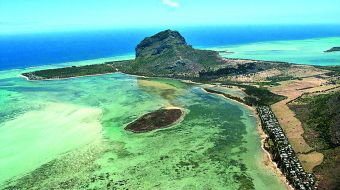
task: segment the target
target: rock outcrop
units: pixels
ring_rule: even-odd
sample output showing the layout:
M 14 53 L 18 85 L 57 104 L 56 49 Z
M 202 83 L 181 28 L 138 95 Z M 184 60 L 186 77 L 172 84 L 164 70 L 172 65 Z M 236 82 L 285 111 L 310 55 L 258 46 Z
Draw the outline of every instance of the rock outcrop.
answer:
M 171 77 L 180 78 L 187 78 L 198 77 L 200 72 L 215 67 L 224 63 L 223 59 L 219 55 L 217 51 L 201 50 L 195 49 L 191 46 L 187 44 L 185 39 L 178 31 L 167 30 L 159 33 L 153 36 L 145 38 L 136 48 L 136 58 L 132 64 L 122 66 L 120 70 L 125 73 L 128 73 L 146 76 Z
M 174 50 L 178 47 L 186 47 L 187 45 L 185 39 L 181 36 L 179 32 L 175 31 L 167 30 L 154 35 L 155 36 L 145 38 L 141 43 L 137 45 L 136 50 L 136 55 L 137 59 L 139 57 L 152 56 L 160 54 L 168 50 Z

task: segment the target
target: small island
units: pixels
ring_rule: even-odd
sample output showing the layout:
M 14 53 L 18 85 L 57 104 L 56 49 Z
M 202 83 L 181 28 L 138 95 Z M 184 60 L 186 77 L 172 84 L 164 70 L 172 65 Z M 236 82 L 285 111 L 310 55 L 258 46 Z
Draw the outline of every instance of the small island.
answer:
M 328 53 L 340 51 L 340 47 L 334 47 L 330 49 L 323 52 Z
M 155 130 L 157 129 L 166 128 L 176 123 L 183 117 L 184 113 L 181 108 L 167 108 L 165 109 L 160 109 L 156 111 L 146 114 L 140 117 L 140 118 L 129 124 L 125 127 L 125 130 L 130 131 L 136 133 L 143 133 Z
M 236 52 L 226 51 L 228 50 L 224 50 L 220 51 L 217 51 L 218 53 L 223 54 L 234 54 Z

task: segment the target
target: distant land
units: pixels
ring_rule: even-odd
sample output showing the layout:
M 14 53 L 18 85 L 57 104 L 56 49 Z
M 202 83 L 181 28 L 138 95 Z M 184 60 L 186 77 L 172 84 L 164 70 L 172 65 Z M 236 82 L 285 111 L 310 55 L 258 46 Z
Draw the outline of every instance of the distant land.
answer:
M 186 43 L 185 39 L 176 31 L 166 30 L 155 35 L 144 39 L 136 48 L 136 59 L 123 61 L 109 62 L 102 64 L 84 66 L 53 69 L 25 73 L 22 75 L 31 80 L 58 79 L 63 79 L 72 77 L 110 73 L 116 72 L 153 77 L 166 77 L 182 79 L 205 80 L 218 79 L 222 79 L 226 81 L 247 82 L 235 80 L 235 76 L 245 76 L 252 80 L 257 77 L 267 81 L 271 78 L 294 78 L 306 76 L 312 72 L 322 72 L 322 70 L 315 67 L 303 65 L 299 65 L 283 62 L 277 62 L 241 59 L 234 59 L 222 58 L 217 51 L 195 49 Z M 268 72 L 267 74 L 259 76 L 259 73 Z
M 340 168 L 335 164 L 340 161 L 336 155 L 339 150 L 339 143 L 340 135 L 337 131 L 339 127 L 338 119 L 340 114 L 333 106 L 339 104 L 340 76 L 340 66 L 333 66 L 327 67 L 293 64 L 285 62 L 223 58 L 219 54 L 227 53 L 208 50 L 198 50 L 189 45 L 178 31 L 166 30 L 145 39 L 136 46 L 136 59 L 110 62 L 100 64 L 35 71 L 21 74 L 29 80 L 54 80 L 91 75 L 114 73 L 118 72 L 146 77 L 174 78 L 197 83 L 204 85 L 208 84 L 214 87 L 203 88 L 206 92 L 221 95 L 225 97 L 256 108 L 263 129 L 267 136 L 263 145 L 272 155 L 273 160 L 284 175 L 291 186 L 297 189 L 313 189 L 317 187 L 321 189 L 334 189 L 339 182 L 337 174 L 340 172 Z M 125 129 L 137 132 L 145 132 L 160 128 L 165 127 L 177 120 L 180 115 L 176 112 L 174 117 L 168 122 L 160 121 L 165 125 L 157 126 L 152 126 L 148 129 L 139 129 L 139 123 L 159 123 L 157 115 L 166 116 L 161 112 L 157 111 L 140 117 L 136 122 L 130 125 Z M 241 97 L 225 93 L 214 88 L 219 86 L 240 88 L 247 96 Z M 327 110 L 332 110 L 333 115 L 326 115 Z M 324 104 L 315 104 L 317 100 L 322 100 Z M 157 117 L 154 121 L 145 119 Z M 321 118 L 328 118 L 327 123 Z M 320 142 L 327 145 L 321 147 Z M 335 48 L 331 51 L 339 51 Z
M 334 47 L 330 49 L 325 51 L 325 53 L 336 52 L 336 51 L 340 51 L 340 47 Z

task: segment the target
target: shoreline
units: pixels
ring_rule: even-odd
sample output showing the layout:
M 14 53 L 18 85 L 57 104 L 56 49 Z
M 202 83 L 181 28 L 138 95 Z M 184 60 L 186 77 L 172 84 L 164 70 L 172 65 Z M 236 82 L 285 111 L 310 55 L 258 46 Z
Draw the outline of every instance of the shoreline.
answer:
M 141 116 L 129 123 L 124 127 L 122 128 L 127 132 L 131 132 L 135 134 L 151 133 L 156 132 L 158 131 L 167 129 L 173 127 L 184 120 L 185 115 L 187 114 L 187 110 L 184 108 L 172 105 L 162 105 L 163 109 L 167 110 L 171 110 L 176 109 L 181 110 L 182 114 L 176 121 L 170 124 L 166 127 L 163 127 L 155 129 L 150 131 L 142 132 L 134 132 L 131 130 L 127 130 L 126 128 L 128 125 L 133 123 L 140 119 L 143 116 Z M 151 113 L 153 112 L 148 112 Z
M 184 83 L 192 84 L 203 85 L 204 83 L 195 82 L 188 79 L 180 79 L 165 77 L 157 77 L 145 76 L 130 74 L 125 73 L 117 71 L 118 72 L 108 73 L 99 74 L 87 75 L 77 76 L 73 77 L 61 78 L 45 79 L 33 80 L 29 79 L 28 77 L 21 74 L 18 74 L 19 76 L 24 78 L 28 81 L 47 81 L 62 80 L 66 80 L 75 78 L 79 78 L 91 76 L 97 76 L 113 74 L 121 74 L 129 76 L 132 76 L 137 78 L 154 79 L 161 79 L 176 80 L 180 81 Z
M 263 164 L 277 176 L 279 181 L 284 184 L 287 188 L 287 189 L 294 190 L 294 189 L 289 183 L 286 177 L 277 166 L 277 165 L 272 159 L 271 153 L 268 152 L 264 147 L 264 141 L 266 140 L 267 136 L 264 132 L 257 112 L 255 108 L 244 103 L 227 97 L 221 94 L 213 93 L 207 91 L 203 88 L 202 87 L 200 88 L 204 93 L 220 96 L 230 101 L 240 104 L 245 107 L 249 110 L 253 112 L 253 113 L 256 118 L 258 124 L 257 126 L 257 130 L 261 139 L 261 148 L 264 152 L 264 156 L 262 159 Z M 162 77 L 154 77 L 142 76 L 131 74 L 127 74 L 120 72 L 117 72 L 113 73 L 108 73 L 102 74 L 88 75 L 72 77 L 56 79 L 42 79 L 47 81 L 60 80 L 65 80 L 73 78 L 78 78 L 90 76 L 97 76 L 109 74 L 122 74 L 135 77 L 138 78 L 150 79 L 157 78 L 161 79 L 178 80 L 182 82 L 190 84 L 203 85 L 203 83 L 194 82 L 190 80 L 179 79 Z M 164 106 L 165 109 L 180 109 L 184 112 L 183 108 L 173 106 L 169 105 Z M 182 121 L 184 117 L 185 113 L 185 111 L 183 115 L 179 120 L 179 121 L 174 123 L 170 125 L 170 127 Z M 21 74 L 20 75 L 20 76 L 25 78 L 29 81 L 34 81 L 36 80 L 31 80 L 27 77 Z M 162 128 L 160 129 L 154 131 L 162 130 Z M 214 86 L 216 85 L 212 84 L 210 84 Z
M 231 101 L 242 105 L 251 111 L 252 111 L 257 121 L 257 130 L 259 135 L 261 139 L 261 149 L 263 150 L 264 154 L 262 161 L 267 168 L 268 169 L 274 172 L 275 174 L 278 178 L 278 180 L 282 182 L 288 189 L 293 190 L 295 189 L 289 184 L 289 183 L 286 177 L 277 166 L 277 164 L 273 161 L 271 153 L 267 151 L 264 147 L 265 141 L 267 138 L 268 137 L 263 130 L 260 119 L 256 110 L 254 107 L 248 105 L 233 99 L 226 97 L 221 94 L 219 94 L 208 92 L 203 88 L 201 88 L 201 90 L 208 94 L 210 94 L 220 96 Z
M 19 74 L 19 76 L 24 78 L 28 81 L 31 81 L 29 78 L 21 74 Z
M 264 152 L 264 155 L 263 162 L 268 169 L 272 170 L 276 175 L 278 178 L 288 189 L 293 190 L 295 189 L 289 184 L 289 183 L 286 177 L 278 167 L 277 165 L 278 164 L 273 161 L 272 154 L 265 149 L 264 144 L 265 146 L 265 141 L 268 137 L 268 136 L 263 130 L 260 119 L 259 118 L 256 109 L 252 109 L 253 113 L 254 113 L 258 123 L 258 127 L 257 125 L 259 136 L 260 134 L 261 142 L 261 148 Z
M 115 74 L 120 72 L 115 72 L 113 73 L 105 73 L 101 74 L 85 75 L 72 77 L 62 78 L 46 79 L 32 80 L 28 78 L 28 77 L 21 74 L 19 74 L 19 76 L 24 78 L 28 81 L 47 81 L 62 80 L 66 80 L 75 78 L 79 78 L 91 76 L 98 76 L 110 74 Z M 125 73 L 120 73 L 123 74 Z

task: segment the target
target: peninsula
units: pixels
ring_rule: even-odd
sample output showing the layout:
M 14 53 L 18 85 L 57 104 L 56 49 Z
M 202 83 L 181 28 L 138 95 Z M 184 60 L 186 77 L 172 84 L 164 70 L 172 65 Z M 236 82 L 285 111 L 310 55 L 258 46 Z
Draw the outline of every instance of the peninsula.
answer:
M 339 101 L 340 79 L 339 66 L 328 67 L 318 67 L 307 65 L 301 65 L 284 62 L 224 58 L 220 56 L 221 52 L 197 49 L 187 44 L 185 40 L 178 31 L 166 30 L 143 40 L 136 46 L 136 59 L 108 62 L 101 64 L 35 71 L 21 74 L 29 80 L 45 80 L 64 79 L 81 76 L 114 73 L 118 72 L 148 77 L 160 77 L 189 80 L 203 84 L 226 87 L 234 86 L 244 91 L 246 97 L 239 97 L 222 92 L 215 89 L 203 88 L 207 92 L 221 95 L 256 108 L 263 129 L 267 136 L 264 145 L 267 151 L 271 153 L 273 159 L 288 181 L 295 189 L 313 189 L 318 186 L 321 190 L 336 186 L 337 180 L 336 174 L 340 172 L 339 168 L 333 167 L 339 160 L 333 155 L 338 151 L 339 134 L 328 134 L 338 129 L 338 120 L 332 118 L 331 123 L 327 123 L 326 130 L 321 130 L 326 127 L 319 124 L 324 121 L 302 118 L 301 114 L 293 114 L 299 111 L 293 103 L 308 94 L 318 95 L 323 94 L 332 94 L 328 101 Z M 124 128 L 135 133 L 145 132 L 167 127 L 178 121 L 183 114 L 181 110 L 175 109 L 173 110 L 160 110 L 144 115 Z M 332 137 L 336 143 L 331 146 L 325 146 L 327 150 L 316 147 L 309 141 L 305 140 L 304 131 L 310 131 L 308 124 L 313 122 L 313 126 L 318 126 L 312 135 L 319 135 L 321 139 Z M 335 104 L 329 103 L 324 106 L 318 105 L 322 110 L 334 110 L 334 108 L 326 108 Z M 328 132 L 322 137 L 321 132 Z M 308 102 L 309 106 L 314 102 Z M 317 113 L 312 112 L 309 116 Z M 320 173 L 320 168 L 324 169 Z
M 328 53 L 333 52 L 340 51 L 340 47 L 334 47 L 330 49 L 323 52 Z
M 244 76 L 248 78 L 259 77 L 258 73 L 263 75 L 261 79 L 266 79 L 269 77 L 278 79 L 283 78 L 289 78 L 304 76 L 303 74 L 314 68 L 309 66 L 289 64 L 291 63 L 237 59 L 230 59 L 222 58 L 217 51 L 195 49 L 186 43 L 185 39 L 176 31 L 167 30 L 145 39 L 136 46 L 136 58 L 133 60 L 127 60 L 111 62 L 101 64 L 82 66 L 76 66 L 64 68 L 44 70 L 21 74 L 30 80 L 63 79 L 80 76 L 102 74 L 118 72 L 151 77 L 164 77 L 180 79 L 199 80 L 223 79 L 226 81 L 233 81 L 235 77 Z M 294 74 L 298 70 L 300 75 Z

